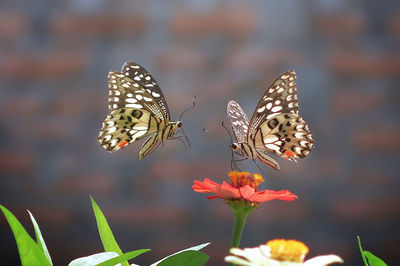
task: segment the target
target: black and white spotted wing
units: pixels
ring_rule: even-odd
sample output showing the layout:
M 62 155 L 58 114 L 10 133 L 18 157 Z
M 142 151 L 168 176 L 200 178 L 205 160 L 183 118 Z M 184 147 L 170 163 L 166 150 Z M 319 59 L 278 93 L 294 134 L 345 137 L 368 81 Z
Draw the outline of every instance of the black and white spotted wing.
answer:
M 249 121 L 247 117 L 247 116 L 238 103 L 232 100 L 228 104 L 227 109 L 228 117 L 230 118 L 231 124 L 238 142 L 242 142 L 246 140 L 249 125 Z
M 314 142 L 312 138 L 311 133 L 305 121 L 299 116 L 296 79 L 296 75 L 295 71 L 291 70 L 283 74 L 273 82 L 259 102 L 255 110 L 250 123 L 249 134 L 248 138 L 253 139 L 256 148 L 264 147 L 283 158 L 295 161 L 298 158 L 303 158 L 307 156 L 311 150 Z
M 158 106 L 152 95 L 145 90 L 142 85 L 119 72 L 114 71 L 110 71 L 108 77 L 109 94 L 108 105 L 111 112 L 104 121 L 98 139 L 102 147 L 109 151 L 116 151 L 130 143 L 152 134 L 156 133 L 161 124 L 165 124 L 163 112 Z
M 153 96 L 152 93 L 147 91 L 143 86 L 143 85 L 119 72 L 114 71 L 110 71 L 108 76 L 109 96 L 108 101 L 109 109 L 112 110 L 123 108 L 129 108 L 144 109 L 151 113 L 155 114 L 160 120 L 168 121 L 169 117 L 170 116 L 166 117 L 163 110 Z
M 177 122 L 171 122 L 169 119 L 169 112 L 163 96 L 157 84 L 148 72 L 144 68 L 137 64 L 133 63 L 125 63 L 122 69 L 122 72 L 110 71 L 108 77 L 108 83 L 109 91 L 108 104 L 110 112 L 103 123 L 98 139 L 102 147 L 107 150 L 113 152 L 118 150 L 146 136 L 150 136 L 143 144 L 139 153 L 139 159 L 142 159 L 158 146 L 157 144 L 169 138 L 172 138 L 175 132 L 182 124 Z
M 257 158 L 272 167 L 278 170 L 280 166 L 273 159 L 265 155 L 264 151 L 268 151 L 273 153 L 286 159 L 294 161 L 298 158 L 304 158 L 309 154 L 314 142 L 306 122 L 299 116 L 298 111 L 297 88 L 295 81 L 297 76 L 294 71 L 288 71 L 282 75 L 270 86 L 257 105 L 249 124 L 246 116 L 238 103 L 231 101 L 228 105 L 228 116 L 230 117 L 237 141 L 241 145 L 233 145 L 243 150 L 242 154 L 253 159 Z
M 286 72 L 276 79 L 268 89 L 258 103 L 254 112 L 251 119 L 250 124 L 249 135 L 253 134 L 256 129 L 264 122 L 269 119 L 279 114 L 285 113 L 289 113 L 298 114 L 298 108 L 297 87 L 295 82 L 297 77 L 295 71 L 291 70 Z
M 155 80 L 149 72 L 145 68 L 140 65 L 136 63 L 130 62 L 126 62 L 121 69 L 121 73 L 128 77 L 139 84 L 154 98 L 165 117 L 164 121 L 165 120 L 169 120 L 170 118 L 169 110 L 166 102 L 162 92 L 159 86 Z

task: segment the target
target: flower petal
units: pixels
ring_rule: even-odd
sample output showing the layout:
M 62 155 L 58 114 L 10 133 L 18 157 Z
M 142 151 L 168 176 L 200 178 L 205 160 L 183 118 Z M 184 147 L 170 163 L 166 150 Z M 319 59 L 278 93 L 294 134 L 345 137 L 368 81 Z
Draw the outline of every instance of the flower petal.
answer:
M 254 266 L 254 264 L 247 261 L 239 257 L 233 256 L 226 256 L 224 260 L 226 261 L 224 262 L 231 263 L 236 265 L 249 266 Z
M 194 184 L 192 187 L 192 188 L 195 192 L 204 193 L 214 192 L 216 189 L 216 187 L 220 186 L 220 185 L 214 182 L 209 179 L 205 178 L 203 181 L 195 180 L 194 179 Z
M 264 191 L 259 191 L 254 193 L 252 197 L 249 198 L 250 201 L 256 202 L 261 203 L 259 202 L 264 202 L 276 199 L 278 199 L 286 201 L 292 201 L 298 197 L 294 194 L 287 190 L 278 191 L 266 190 L 262 190 Z
M 254 195 L 255 191 L 255 189 L 248 185 L 246 185 L 241 187 L 240 186 L 239 190 L 242 197 L 248 200 L 250 200 L 250 198 Z
M 219 198 L 225 199 L 228 198 L 239 198 L 241 197 L 238 189 L 232 186 L 224 181 L 221 185 L 212 181 L 212 180 L 206 178 L 202 181 L 196 180 L 194 180 L 194 184 L 192 188 L 195 192 L 204 193 L 214 193 L 217 195 L 208 197 L 206 197 L 210 199 Z
M 215 195 L 213 196 L 208 196 L 205 198 L 210 199 L 214 199 L 219 198 L 224 199 L 224 198 L 220 196 Z
M 232 186 L 224 181 L 223 181 L 222 185 L 221 185 L 219 193 L 216 193 L 219 195 L 224 197 L 225 198 L 241 198 L 240 193 L 238 189 Z
M 322 266 L 327 265 L 333 263 L 343 263 L 344 261 L 340 257 L 336 255 L 331 254 L 329 255 L 324 255 L 315 257 L 306 261 L 305 261 L 303 265 L 308 266 Z

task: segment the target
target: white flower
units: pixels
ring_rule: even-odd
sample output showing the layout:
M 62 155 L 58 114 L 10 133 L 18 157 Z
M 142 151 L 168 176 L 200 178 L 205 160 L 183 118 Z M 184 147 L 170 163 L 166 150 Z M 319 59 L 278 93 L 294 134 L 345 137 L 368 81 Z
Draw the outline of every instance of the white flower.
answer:
M 307 266 L 322 266 L 334 263 L 342 263 L 343 261 L 338 255 L 328 255 L 318 256 L 305 261 L 304 260 L 305 255 L 308 253 L 308 248 L 301 242 L 294 240 L 273 240 L 265 244 L 258 247 L 241 249 L 239 248 L 231 248 L 230 251 L 231 255 L 225 257 L 225 262 L 231 263 L 244 266 L 298 266 L 302 265 Z

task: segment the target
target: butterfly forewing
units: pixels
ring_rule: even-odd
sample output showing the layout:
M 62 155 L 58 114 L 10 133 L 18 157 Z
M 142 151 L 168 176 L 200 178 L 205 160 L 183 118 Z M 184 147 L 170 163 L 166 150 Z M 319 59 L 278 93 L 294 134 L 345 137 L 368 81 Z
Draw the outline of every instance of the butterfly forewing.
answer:
M 160 120 L 166 120 L 162 110 L 151 94 L 147 92 L 143 86 L 139 83 L 126 76 L 119 72 L 114 71 L 110 71 L 108 76 L 109 78 L 109 97 L 108 102 L 110 110 L 114 110 L 122 108 L 128 108 L 145 109 L 150 112 L 155 114 Z
M 228 104 L 227 109 L 228 117 L 230 118 L 231 124 L 235 134 L 235 136 L 238 142 L 241 142 L 245 141 L 248 130 L 249 121 L 246 115 L 238 103 L 234 101 L 230 101 Z
M 159 86 L 155 80 L 149 72 L 145 68 L 140 65 L 136 63 L 130 62 L 126 62 L 123 66 L 121 70 L 123 75 L 128 77 L 142 86 L 144 90 L 154 98 L 162 112 L 165 117 L 165 120 L 169 120 L 170 118 L 169 110 L 166 102 L 162 92 Z
M 249 136 L 266 120 L 270 119 L 275 116 L 279 114 L 285 113 L 289 113 L 298 114 L 298 104 L 297 95 L 296 76 L 295 71 L 291 70 L 283 74 L 276 80 L 273 83 L 268 89 L 259 102 L 255 110 L 251 119 L 250 123 Z

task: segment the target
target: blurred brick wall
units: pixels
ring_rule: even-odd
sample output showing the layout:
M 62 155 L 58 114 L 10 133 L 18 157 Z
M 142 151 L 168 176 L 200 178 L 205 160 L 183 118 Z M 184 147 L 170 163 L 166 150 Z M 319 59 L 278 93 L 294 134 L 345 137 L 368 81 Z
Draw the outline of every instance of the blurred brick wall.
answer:
M 220 265 L 229 248 L 232 220 L 229 208 L 219 201 L 210 202 L 191 191 L 192 180 L 207 177 L 223 181 L 230 166 L 230 152 L 226 141 L 205 135 L 202 128 L 225 134 L 218 124 L 226 118 L 226 103 L 232 99 L 238 100 L 249 116 L 269 84 L 286 69 L 295 69 L 298 76 L 300 111 L 313 132 L 316 144 L 310 156 L 297 164 L 281 161 L 281 172 L 265 169 L 266 184 L 273 189 L 289 189 L 300 196 L 294 203 L 270 202 L 250 216 L 241 246 L 254 246 L 273 238 L 297 238 L 310 246 L 311 254 L 339 253 L 349 265 L 360 265 L 361 261 L 356 243 L 356 235 L 360 235 L 365 247 L 392 265 L 400 264 L 400 256 L 396 250 L 400 243 L 399 220 L 399 169 L 400 127 L 399 122 L 400 24 L 398 4 L 394 0 L 383 3 L 368 0 L 361 5 L 346 1 L 255 1 L 129 1 L 81 0 L 31 3 L 5 0 L 0 4 L 0 135 L 2 142 L 0 150 L 0 203 L 6 206 L 30 229 L 26 208 L 37 217 L 55 265 L 65 265 L 74 258 L 102 251 L 88 195 L 93 195 L 107 217 L 123 250 L 151 248 L 151 252 L 140 257 L 136 262 L 144 266 L 180 249 L 209 241 L 213 244 L 204 251 L 212 256 L 208 265 Z M 118 70 L 127 60 L 140 62 L 153 74 L 163 90 L 174 118 L 190 103 L 193 95 L 197 94 L 197 107 L 183 117 L 185 129 L 194 147 L 186 151 L 181 143 L 171 141 L 142 161 L 137 161 L 138 143 L 114 154 L 107 153 L 98 145 L 96 138 L 102 121 L 107 113 L 107 74 L 109 70 Z M 0 245 L 2 261 L 5 265 L 19 265 L 15 242 L 4 218 L 0 218 Z M 253 172 L 258 170 L 251 162 L 242 167 Z

